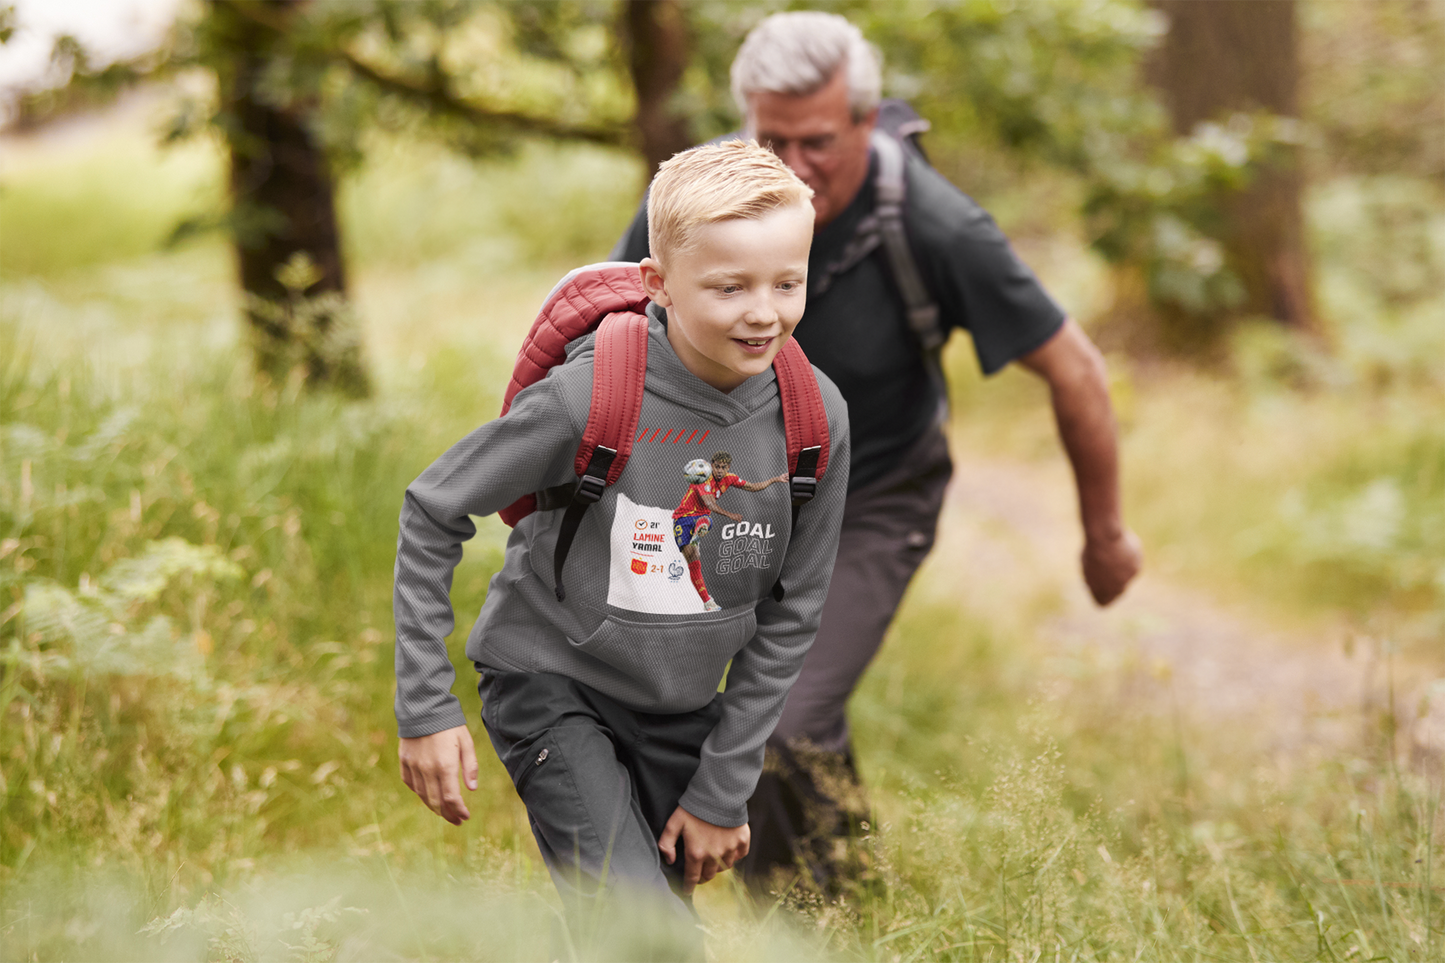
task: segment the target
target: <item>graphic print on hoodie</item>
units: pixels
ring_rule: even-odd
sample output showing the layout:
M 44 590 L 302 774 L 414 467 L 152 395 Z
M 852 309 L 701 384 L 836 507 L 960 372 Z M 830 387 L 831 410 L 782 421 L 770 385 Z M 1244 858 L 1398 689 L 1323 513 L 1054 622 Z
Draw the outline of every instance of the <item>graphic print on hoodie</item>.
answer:
M 748 566 L 768 570 L 776 531 L 771 523 L 753 522 L 721 505 L 719 500 L 731 487 L 754 493 L 772 486 L 779 478 L 755 485 L 731 472 L 731 454 L 718 450 L 710 460 L 696 457 L 679 467 L 686 489 L 678 506 L 669 513 L 665 508 L 636 503 L 620 493 L 611 533 L 608 605 L 654 614 L 684 614 L 719 610 L 707 589 L 704 568 L 714 560 L 705 558 L 703 541 L 714 527 L 713 506 L 729 521 L 722 542 L 716 545 L 716 574 L 725 576 Z M 638 438 L 648 434 L 645 426 Z

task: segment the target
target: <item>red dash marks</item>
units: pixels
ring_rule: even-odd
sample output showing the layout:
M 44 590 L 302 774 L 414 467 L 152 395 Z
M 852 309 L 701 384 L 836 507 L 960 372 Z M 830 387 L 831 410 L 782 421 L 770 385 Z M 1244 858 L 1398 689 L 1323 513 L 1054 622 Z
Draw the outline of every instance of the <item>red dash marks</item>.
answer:
M 687 428 L 677 429 L 649 428 L 644 426 L 638 431 L 633 443 L 669 443 L 676 444 L 683 443 L 690 444 L 703 442 L 710 432 L 710 429 L 694 429 L 689 432 Z

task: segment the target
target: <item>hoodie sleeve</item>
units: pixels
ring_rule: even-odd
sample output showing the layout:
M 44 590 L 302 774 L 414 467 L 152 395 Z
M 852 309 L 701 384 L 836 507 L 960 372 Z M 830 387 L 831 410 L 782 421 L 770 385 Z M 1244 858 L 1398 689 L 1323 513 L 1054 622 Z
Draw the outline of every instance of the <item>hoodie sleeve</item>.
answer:
M 401 737 L 419 737 L 466 723 L 465 713 L 451 690 L 455 675 L 444 641 L 455 625 L 450 593 L 453 571 L 461 558 L 463 543 L 473 537 L 477 529 L 469 516 L 485 516 L 506 507 L 522 495 L 559 483 L 559 477 L 569 477 L 581 433 L 564 403 L 557 377 L 550 377 L 518 393 L 508 414 L 477 428 L 440 457 L 407 488 L 401 515 L 394 583 L 396 713 Z
M 833 569 L 846 496 L 850 458 L 849 428 L 845 402 L 832 382 L 815 369 L 829 415 L 830 451 L 827 471 L 813 500 L 800 509 L 797 529 L 790 534 L 781 577 L 786 594 L 780 603 L 768 596 L 757 604 L 757 633 L 734 658 L 728 673 L 720 719 L 702 746 L 700 765 L 679 803 L 688 812 L 714 825 L 732 827 L 747 822 L 747 804 L 762 771 L 765 742 L 780 718 L 788 692 L 801 671 L 803 659 L 816 634 Z

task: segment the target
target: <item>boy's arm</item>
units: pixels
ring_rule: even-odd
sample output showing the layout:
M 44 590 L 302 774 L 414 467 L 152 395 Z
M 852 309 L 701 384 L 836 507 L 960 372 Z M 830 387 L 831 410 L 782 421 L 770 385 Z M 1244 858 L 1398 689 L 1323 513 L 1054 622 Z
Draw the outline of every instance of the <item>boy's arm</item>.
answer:
M 454 567 L 462 557 L 462 545 L 477 531 L 469 516 L 493 514 L 522 495 L 556 484 L 569 474 L 581 431 L 574 425 L 554 376 L 519 392 L 509 413 L 478 428 L 447 451 L 407 488 L 401 516 L 395 572 L 394 611 L 397 632 L 395 663 L 397 682 L 395 709 L 401 737 L 420 737 L 466 724 L 466 717 L 451 690 L 455 675 L 444 642 L 455 626 L 449 595 Z
M 803 659 L 816 634 L 833 567 L 846 494 L 850 456 L 849 433 L 845 406 L 833 385 L 820 375 L 819 382 L 829 402 L 831 445 L 827 473 L 819 483 L 815 498 L 800 509 L 798 527 L 788 541 L 781 577 L 786 594 L 780 603 L 768 597 L 757 604 L 757 635 L 732 659 L 719 721 L 702 746 L 700 766 L 679 803 L 690 813 L 716 826 L 738 826 L 747 821 L 746 805 L 762 770 L 764 744 L 779 720 L 788 691 L 800 672 Z

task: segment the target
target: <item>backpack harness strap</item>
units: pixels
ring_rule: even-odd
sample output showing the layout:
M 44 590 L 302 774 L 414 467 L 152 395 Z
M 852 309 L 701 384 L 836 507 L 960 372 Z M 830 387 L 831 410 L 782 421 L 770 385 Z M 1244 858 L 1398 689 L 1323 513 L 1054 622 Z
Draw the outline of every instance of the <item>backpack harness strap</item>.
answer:
M 598 326 L 594 347 L 593 385 L 588 419 L 574 464 L 578 477 L 563 517 L 554 551 L 554 584 L 558 602 L 566 600 L 562 574 L 570 548 L 586 510 L 600 499 L 606 488 L 618 480 L 631 452 L 643 398 L 648 344 L 648 323 L 645 315 L 629 312 L 609 314 Z M 554 487 L 542 495 L 554 496 L 557 491 Z
M 835 278 L 848 271 L 881 246 L 884 250 L 891 275 L 903 300 L 909 328 L 933 364 L 946 339 L 946 334 L 939 325 L 939 310 L 924 282 L 905 231 L 904 212 L 907 193 L 904 149 L 901 143 L 889 134 L 875 129 L 870 140 L 879 161 L 875 181 L 875 208 L 859 222 L 854 235 L 836 260 L 828 265 L 811 293 L 816 297 L 827 291 Z
M 879 171 L 876 183 L 876 207 L 877 225 L 893 276 L 905 304 L 909 325 L 924 350 L 931 353 L 940 350 L 946 338 L 938 324 L 939 310 L 925 286 L 906 235 L 903 218 L 906 197 L 905 158 L 902 144 L 886 134 L 876 131 L 872 134 L 872 143 L 879 158 Z
M 826 409 L 811 365 L 797 342 L 790 338 L 775 358 L 774 366 L 784 421 L 792 512 L 790 539 L 797 529 L 801 507 L 815 497 L 818 480 L 826 473 L 831 446 Z M 780 603 L 786 594 L 780 575 L 771 590 L 772 598 Z

